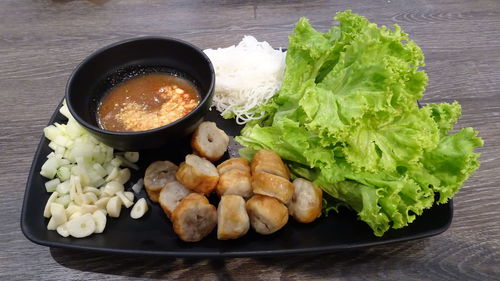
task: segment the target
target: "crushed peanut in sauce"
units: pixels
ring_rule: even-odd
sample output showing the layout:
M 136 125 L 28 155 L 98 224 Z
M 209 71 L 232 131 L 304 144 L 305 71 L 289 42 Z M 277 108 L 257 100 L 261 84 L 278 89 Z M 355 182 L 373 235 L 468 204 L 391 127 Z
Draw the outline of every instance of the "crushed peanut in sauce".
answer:
M 200 100 L 198 92 L 195 86 L 189 80 L 176 76 L 163 73 L 154 73 L 140 76 L 124 82 L 111 90 L 109 94 L 104 97 L 98 110 L 98 120 L 101 127 L 108 130 L 128 132 L 148 130 L 163 126 L 181 118 L 190 112 L 198 105 Z

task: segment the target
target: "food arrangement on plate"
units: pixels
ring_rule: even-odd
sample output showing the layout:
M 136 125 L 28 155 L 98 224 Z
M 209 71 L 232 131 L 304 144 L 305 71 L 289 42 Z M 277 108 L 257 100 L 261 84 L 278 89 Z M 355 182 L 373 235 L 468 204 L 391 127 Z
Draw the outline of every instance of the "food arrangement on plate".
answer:
M 125 47 L 134 55 L 146 42 L 131 40 L 99 51 L 84 62 L 73 74 L 68 85 L 65 104 L 59 110 L 68 120 L 66 124 L 55 123 L 43 130 L 52 150 L 39 173 L 46 178 L 45 189 L 51 193 L 43 214 L 47 219 L 47 228 L 65 237 L 81 238 L 106 231 L 107 217 L 120 217 L 122 207 L 131 208 L 130 216 L 139 224 L 152 205 L 158 203 L 180 239 L 187 242 L 198 242 L 215 230 L 219 240 L 237 239 L 251 230 L 264 235 L 275 233 L 287 224 L 290 216 L 299 223 L 313 223 L 318 217 L 339 214 L 346 208 L 357 213 L 358 219 L 369 225 L 375 236 L 383 236 L 390 228 L 397 229 L 406 227 L 435 204 L 444 204 L 457 193 L 464 182 L 480 165 L 474 149 L 484 144 L 471 127 L 453 131 L 461 112 L 458 102 L 418 105 L 427 83 L 422 50 L 396 24 L 393 30 L 375 25 L 362 16 L 344 10 L 334 18 L 340 22 L 324 33 L 316 31 L 305 18 L 299 20 L 290 36 L 287 51 L 278 50 L 250 36 L 245 36 L 237 46 L 205 50 L 204 54 L 188 43 L 172 39 L 147 42 L 156 46 L 164 44 L 173 50 L 175 58 L 163 58 L 164 47 L 149 47 L 150 56 L 131 66 Z M 175 163 L 166 155 L 161 155 L 147 166 L 139 180 L 130 183 L 131 174 L 138 173 L 141 151 L 175 144 L 179 141 L 188 141 L 192 150 L 181 163 Z M 232 137 L 215 123 L 202 120 L 211 106 L 225 118 L 245 127 L 233 138 L 242 146 L 237 157 L 227 159 L 227 150 Z M 113 57 L 115 65 L 93 75 L 99 56 Z M 104 77 L 104 82 L 86 82 Z

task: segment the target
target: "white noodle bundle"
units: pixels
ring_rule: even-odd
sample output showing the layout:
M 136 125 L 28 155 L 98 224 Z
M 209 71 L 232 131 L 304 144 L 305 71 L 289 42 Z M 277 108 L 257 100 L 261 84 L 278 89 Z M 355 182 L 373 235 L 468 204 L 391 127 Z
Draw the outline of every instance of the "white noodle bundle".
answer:
M 216 83 L 213 104 L 223 117 L 235 116 L 237 124 L 243 124 L 251 120 L 258 119 L 262 117 L 255 112 L 259 105 L 266 103 L 279 89 L 283 78 L 285 66 L 285 53 L 280 50 L 275 50 L 266 42 L 259 42 L 252 36 L 245 36 L 237 46 L 231 46 L 227 48 L 220 48 L 216 50 L 208 49 L 204 51 L 213 63 L 216 75 Z

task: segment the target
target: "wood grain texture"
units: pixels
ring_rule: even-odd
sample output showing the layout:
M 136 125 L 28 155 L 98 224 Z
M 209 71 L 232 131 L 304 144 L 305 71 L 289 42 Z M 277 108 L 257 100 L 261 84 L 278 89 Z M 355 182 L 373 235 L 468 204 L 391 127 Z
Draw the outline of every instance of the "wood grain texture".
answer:
M 500 10 L 500 0 L 448 0 L 430 1 L 426 0 L 298 1 L 140 1 L 96 0 L 90 1 L 6 0 L 0 2 L 0 70 L 1 126 L 0 147 L 2 158 L 0 165 L 0 228 L 0 280 L 127 280 L 138 279 L 204 280 L 500 280 Z M 323 31 L 328 29 L 335 11 L 351 9 L 377 23 L 386 25 L 399 24 L 424 49 L 430 80 L 423 103 L 458 100 L 463 105 L 463 116 L 458 126 L 474 126 L 486 142 L 480 150 L 482 166 L 467 182 L 455 198 L 455 216 L 450 229 L 441 235 L 426 239 L 353 251 L 311 256 L 307 255 L 270 258 L 243 258 L 219 260 L 197 260 L 108 255 L 47 248 L 30 243 L 21 233 L 19 219 L 27 175 L 43 128 L 63 95 L 67 78 L 79 62 L 97 48 L 125 38 L 144 35 L 164 35 L 182 38 L 204 48 L 225 46 L 237 43 L 244 34 L 251 34 L 276 46 L 287 46 L 287 36 L 300 16 L 308 17 L 316 28 Z

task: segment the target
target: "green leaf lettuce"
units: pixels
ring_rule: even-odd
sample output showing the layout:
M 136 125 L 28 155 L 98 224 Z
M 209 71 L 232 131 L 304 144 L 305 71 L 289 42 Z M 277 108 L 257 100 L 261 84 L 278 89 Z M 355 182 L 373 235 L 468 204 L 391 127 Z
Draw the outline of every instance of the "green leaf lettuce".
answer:
M 472 128 L 466 128 L 454 133 L 450 133 L 461 114 L 459 103 L 429 104 L 419 109 L 417 102 L 423 96 L 428 76 L 420 69 L 424 64 L 424 57 L 420 48 L 396 24 L 393 29 L 377 26 L 361 16 L 345 11 L 337 14 L 338 25 L 323 33 L 316 31 L 305 18 L 301 18 L 290 36 L 286 60 L 286 69 L 281 89 L 269 102 L 260 108 L 264 115 L 262 119 L 247 123 L 237 140 L 246 147 L 239 153 L 249 158 L 259 149 L 271 149 L 286 160 L 294 174 L 313 181 L 336 200 L 329 200 L 326 209 L 334 209 L 339 205 L 350 206 L 373 230 L 375 235 L 380 236 L 390 228 L 403 228 L 434 203 L 435 193 L 439 194 L 437 203 L 445 203 L 457 192 L 467 178 L 479 167 L 478 154 L 473 152 L 475 148 L 482 145 L 482 141 Z

